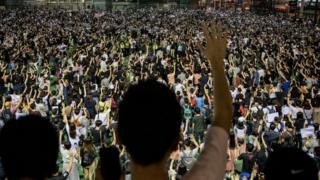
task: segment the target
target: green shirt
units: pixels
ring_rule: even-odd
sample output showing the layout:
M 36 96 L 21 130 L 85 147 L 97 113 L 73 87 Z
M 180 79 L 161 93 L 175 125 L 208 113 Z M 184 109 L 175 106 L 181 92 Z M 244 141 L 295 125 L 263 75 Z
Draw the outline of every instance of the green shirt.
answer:
M 195 115 L 192 122 L 193 122 L 194 126 L 194 132 L 198 133 L 199 132 L 203 132 L 205 129 L 205 119 L 200 115 Z

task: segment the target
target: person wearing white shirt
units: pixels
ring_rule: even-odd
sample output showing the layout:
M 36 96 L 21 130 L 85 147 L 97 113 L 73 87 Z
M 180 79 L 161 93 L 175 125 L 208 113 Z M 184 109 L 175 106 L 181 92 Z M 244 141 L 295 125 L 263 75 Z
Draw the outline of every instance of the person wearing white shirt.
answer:
M 303 111 L 302 108 L 297 108 L 299 107 L 293 106 L 291 105 L 290 107 L 291 111 L 292 119 L 296 119 L 297 118 L 297 114 L 298 112 L 302 112 Z
M 174 86 L 175 94 L 177 94 L 177 92 L 178 92 L 182 93 L 185 88 L 183 84 L 181 84 L 179 79 L 178 78 L 176 85 Z
M 281 112 L 282 110 L 282 115 L 287 115 L 291 114 L 291 110 L 289 106 L 285 105 L 281 107 L 283 108 L 282 109 Z
M 106 72 L 107 70 L 107 65 L 105 61 L 101 60 L 100 65 L 100 71 L 102 72 Z
M 108 110 L 104 112 L 100 112 L 97 114 L 96 114 L 95 118 L 95 122 L 98 120 L 102 121 L 102 125 L 107 125 L 108 127 L 109 123 L 109 118 L 111 110 L 110 107 Z

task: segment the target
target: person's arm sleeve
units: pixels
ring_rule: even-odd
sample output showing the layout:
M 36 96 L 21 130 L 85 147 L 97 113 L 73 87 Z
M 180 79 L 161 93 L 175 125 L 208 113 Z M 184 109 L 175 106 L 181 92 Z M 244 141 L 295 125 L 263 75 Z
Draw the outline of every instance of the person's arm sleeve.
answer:
M 226 131 L 222 128 L 218 126 L 212 126 L 208 131 L 207 136 L 206 143 L 202 152 L 199 159 L 191 170 L 184 178 L 184 180 L 190 180 L 194 179 L 201 180 L 222 180 L 224 176 L 224 172 L 225 166 L 227 162 L 227 149 L 228 135 Z

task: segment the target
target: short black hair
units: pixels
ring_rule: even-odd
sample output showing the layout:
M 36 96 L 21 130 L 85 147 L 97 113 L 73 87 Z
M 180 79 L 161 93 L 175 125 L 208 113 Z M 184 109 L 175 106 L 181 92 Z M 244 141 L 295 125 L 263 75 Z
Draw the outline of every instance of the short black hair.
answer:
M 199 107 L 195 107 L 195 112 L 196 114 L 200 114 L 201 112 L 201 111 Z
M 146 166 L 161 161 L 169 150 L 173 150 L 179 142 L 180 128 L 182 118 L 181 112 L 181 108 L 177 100 L 173 91 L 172 91 L 166 86 L 154 80 L 141 81 L 136 85 L 132 85 L 125 94 L 119 108 L 119 117 L 118 128 L 119 138 L 122 144 L 126 146 L 126 148 L 134 162 L 140 165 Z
M 26 177 L 38 179 L 43 179 L 50 176 L 55 171 L 59 148 L 58 135 L 56 130 L 49 120 L 35 115 L 30 115 L 19 118 L 17 121 L 10 121 L 5 125 L 0 133 L 0 154 L 6 175 L 10 179 L 19 179 L 23 177 Z
M 270 125 L 270 130 L 274 131 L 276 128 L 276 124 L 272 122 Z
M 309 156 L 301 150 L 296 148 L 280 148 L 271 153 L 266 163 L 265 176 L 266 180 L 280 180 L 284 179 L 297 180 L 305 179 L 312 180 L 318 180 L 318 169 L 314 160 Z
M 254 148 L 254 145 L 250 143 L 248 143 L 247 142 L 246 147 L 247 152 L 253 152 Z

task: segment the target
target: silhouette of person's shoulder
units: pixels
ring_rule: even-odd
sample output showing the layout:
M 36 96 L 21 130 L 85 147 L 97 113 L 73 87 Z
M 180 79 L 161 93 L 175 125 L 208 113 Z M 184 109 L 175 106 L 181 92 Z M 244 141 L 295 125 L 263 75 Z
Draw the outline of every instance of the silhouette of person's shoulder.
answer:
M 43 179 L 46 177 L 50 177 L 55 168 L 59 149 L 58 134 L 56 129 L 49 120 L 39 116 L 29 115 L 20 118 L 17 120 L 9 121 L 3 128 L 0 133 L 0 156 L 2 159 L 2 163 L 4 167 L 6 176 L 9 178 L 15 178 L 19 179 L 25 177 Z

